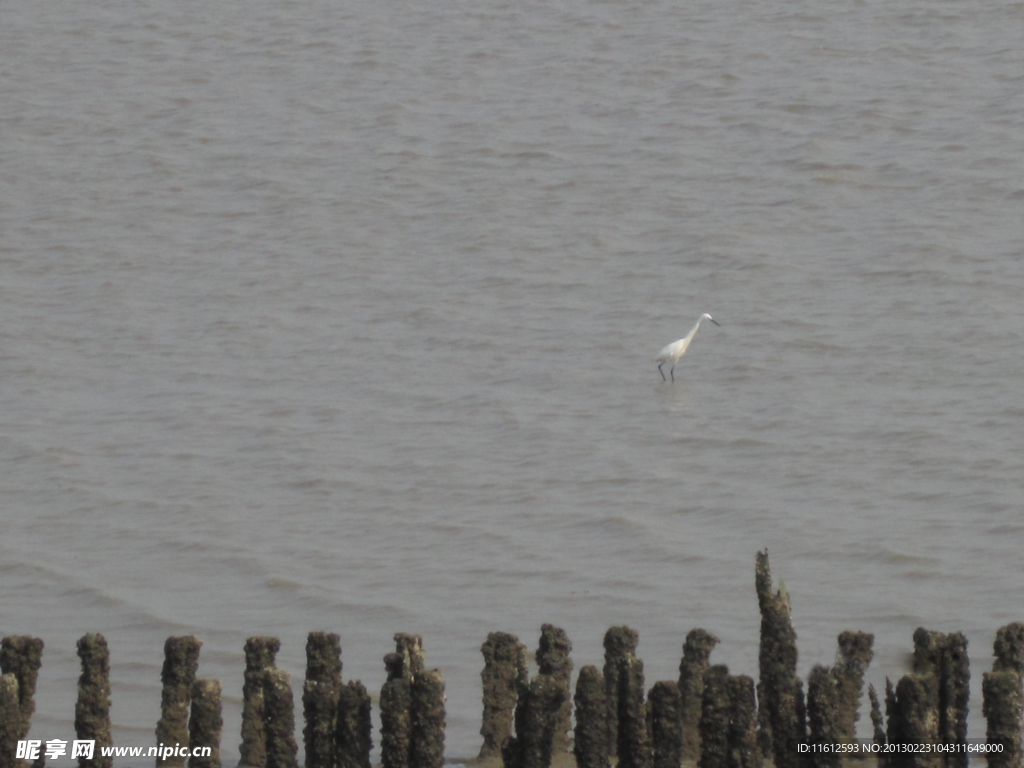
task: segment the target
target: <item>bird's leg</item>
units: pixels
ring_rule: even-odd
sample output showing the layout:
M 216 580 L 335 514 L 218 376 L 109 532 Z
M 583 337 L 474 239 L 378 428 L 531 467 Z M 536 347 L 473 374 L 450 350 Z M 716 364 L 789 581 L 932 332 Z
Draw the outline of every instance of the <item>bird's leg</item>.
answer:
M 670 372 L 672 381 L 674 382 L 674 364 L 670 370 Z
M 664 377 L 664 374 L 662 368 L 664 362 L 663 362 L 659 364 L 658 369 L 662 376 L 664 382 L 668 380 Z

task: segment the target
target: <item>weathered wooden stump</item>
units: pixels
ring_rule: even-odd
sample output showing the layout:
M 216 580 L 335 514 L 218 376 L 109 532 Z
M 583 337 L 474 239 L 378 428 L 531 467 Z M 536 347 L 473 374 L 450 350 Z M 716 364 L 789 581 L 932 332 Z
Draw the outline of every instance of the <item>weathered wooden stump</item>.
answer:
M 156 726 L 156 742 L 164 747 L 187 747 L 189 743 L 188 721 L 192 687 L 198 667 L 201 643 L 195 636 L 169 637 L 165 643 L 165 658 L 161 674 L 162 687 L 161 704 L 161 717 Z M 184 766 L 185 758 L 175 754 L 164 756 L 162 751 L 156 760 L 156 766 Z
M 483 687 L 483 714 L 480 732 L 483 737 L 483 743 L 479 755 L 481 759 L 499 756 L 503 742 L 512 735 L 514 712 L 518 698 L 519 687 L 527 683 L 526 648 L 515 635 L 502 632 L 492 632 L 480 649 L 486 661 L 481 675 Z
M 188 761 L 188 768 L 221 768 L 220 749 L 221 732 L 223 724 L 221 698 L 222 698 L 220 681 L 196 679 L 193 683 L 191 691 L 191 709 L 189 723 L 189 744 L 192 755 Z M 210 748 L 210 756 L 196 756 L 195 751 Z
M 78 693 L 75 710 L 75 724 L 76 738 L 80 740 L 95 740 L 93 758 L 78 757 L 79 768 L 112 768 L 113 757 L 102 757 L 102 748 L 112 746 L 110 712 L 109 651 L 105 638 L 98 634 L 86 634 L 77 641 L 77 652 L 81 661 L 82 673 L 78 682 Z
M 275 657 L 280 648 L 280 639 L 264 636 L 255 636 L 247 639 L 244 648 L 246 663 L 244 675 L 240 754 L 240 766 L 247 768 L 265 768 L 267 759 L 264 719 L 265 702 L 264 695 L 265 673 L 275 668 Z
M 604 677 L 594 665 L 581 667 L 577 680 L 575 695 L 576 723 L 574 734 L 574 752 L 577 768 L 609 768 L 610 760 L 607 695 Z

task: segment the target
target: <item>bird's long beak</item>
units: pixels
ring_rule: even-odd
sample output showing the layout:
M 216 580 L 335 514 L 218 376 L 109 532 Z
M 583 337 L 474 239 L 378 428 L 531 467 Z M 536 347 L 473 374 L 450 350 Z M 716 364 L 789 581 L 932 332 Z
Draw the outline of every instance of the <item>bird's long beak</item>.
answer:
M 715 324 L 720 326 L 720 323 L 719 323 L 715 320 L 714 319 L 709 317 L 710 320 Z

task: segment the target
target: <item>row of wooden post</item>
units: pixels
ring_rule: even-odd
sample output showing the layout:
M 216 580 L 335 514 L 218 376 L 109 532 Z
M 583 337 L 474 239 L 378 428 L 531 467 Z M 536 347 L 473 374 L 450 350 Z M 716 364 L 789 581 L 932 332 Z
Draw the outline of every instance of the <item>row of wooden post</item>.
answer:
M 337 633 L 311 632 L 307 641 L 307 670 L 301 698 L 305 723 L 303 733 L 307 768 L 371 768 L 372 729 L 370 696 L 360 681 L 341 682 L 341 643 Z M 442 768 L 444 760 L 445 700 L 443 675 L 437 670 L 426 670 L 421 639 L 418 635 L 397 634 L 396 651 L 384 657 L 388 678 L 381 692 L 382 755 L 388 768 Z M 196 678 L 201 642 L 193 636 L 167 638 L 162 673 L 161 715 L 155 730 L 157 746 L 167 747 L 156 760 L 156 768 L 221 768 L 220 747 L 222 726 L 220 682 Z M 246 642 L 240 765 L 250 768 L 298 768 L 294 698 L 289 673 L 274 666 L 280 640 L 270 637 L 252 637 Z M 0 658 L 0 768 L 20 768 L 29 764 L 17 758 L 17 744 L 28 736 L 44 642 L 37 638 L 14 636 L 3 638 Z M 111 768 L 114 758 L 102 755 L 102 748 L 112 746 L 110 714 L 109 650 L 102 635 L 88 634 L 77 642 L 82 665 L 75 719 L 76 739 L 96 742 L 92 757 L 78 757 L 79 768 Z M 182 748 L 195 754 L 183 758 Z
M 483 645 L 482 761 L 501 759 L 504 768 L 547 768 L 571 752 L 578 768 L 679 768 L 685 760 L 702 768 L 759 768 L 767 758 L 777 767 L 839 768 L 842 755 L 829 746 L 857 744 L 856 725 L 866 670 L 872 658 L 873 635 L 857 632 L 841 633 L 834 666 L 814 666 L 804 684 L 797 675 L 797 652 L 788 593 L 773 587 L 766 553 L 758 553 L 754 577 L 762 617 L 758 682 L 709 661 L 718 638 L 701 628 L 690 631 L 683 644 L 679 680 L 657 682 L 646 691 L 642 662 L 636 655 L 639 634 L 629 627 L 612 627 L 604 637 L 604 667 L 583 666 L 571 692 L 572 644 L 561 628 L 543 624 L 536 658 L 537 674 L 529 675 L 526 646 L 514 635 L 494 631 Z M 868 686 L 875 761 L 883 768 L 968 768 L 967 719 L 970 677 L 966 638 L 960 633 L 945 634 L 921 629 L 914 633 L 913 671 L 894 685 L 887 680 L 883 707 L 873 686 Z M 372 733 L 370 696 L 361 681 L 342 682 L 341 645 L 337 634 L 314 631 L 308 635 L 306 676 L 301 693 L 306 768 L 371 768 Z M 444 761 L 445 698 L 443 675 L 427 668 L 420 636 L 396 634 L 396 650 L 383 658 L 388 677 L 379 695 L 382 768 L 442 768 Z M 271 637 L 253 637 L 246 641 L 240 763 L 247 768 L 298 768 L 294 697 L 288 673 L 274 667 L 280 641 Z M 160 719 L 155 730 L 159 746 L 209 749 L 209 754 L 187 758 L 188 768 L 220 768 L 221 683 L 196 678 L 201 642 L 191 635 L 166 640 Z M 988 766 L 1022 768 L 1022 708 L 1024 704 L 1024 624 L 1010 624 L 996 632 L 994 669 L 983 676 L 983 710 L 987 726 Z M 37 637 L 4 637 L 0 651 L 0 768 L 22 768 L 14 749 L 28 735 L 43 644 Z M 103 635 L 88 634 L 77 642 L 82 667 L 75 716 L 76 738 L 97 743 L 92 758 L 79 758 L 79 768 L 112 768 L 100 748 L 111 745 L 109 654 Z M 944 749 L 921 753 L 885 751 L 902 744 L 940 744 Z M 184 766 L 187 760 L 169 749 L 156 762 L 157 768 Z

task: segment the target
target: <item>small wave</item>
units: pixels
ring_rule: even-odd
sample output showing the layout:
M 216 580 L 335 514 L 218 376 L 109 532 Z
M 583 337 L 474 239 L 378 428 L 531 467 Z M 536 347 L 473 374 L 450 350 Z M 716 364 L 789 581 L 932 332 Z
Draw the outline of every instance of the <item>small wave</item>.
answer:
M 304 586 L 299 583 L 285 578 L 271 578 L 266 583 L 266 588 L 274 590 L 299 591 Z
M 886 547 L 882 547 L 874 554 L 868 556 L 868 560 L 888 565 L 938 565 L 942 563 L 941 558 L 909 552 L 901 551 Z
M 102 589 L 85 585 L 78 585 L 65 590 L 60 593 L 60 597 L 73 599 L 76 605 L 84 605 L 97 608 L 118 607 L 126 604 L 126 601 L 109 593 Z
M 987 534 L 998 536 L 1017 536 L 1024 532 L 1024 524 L 1001 524 L 986 529 Z

